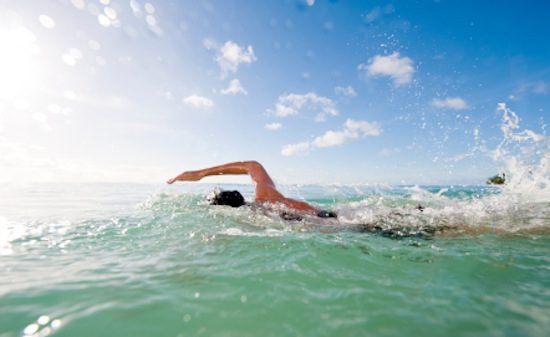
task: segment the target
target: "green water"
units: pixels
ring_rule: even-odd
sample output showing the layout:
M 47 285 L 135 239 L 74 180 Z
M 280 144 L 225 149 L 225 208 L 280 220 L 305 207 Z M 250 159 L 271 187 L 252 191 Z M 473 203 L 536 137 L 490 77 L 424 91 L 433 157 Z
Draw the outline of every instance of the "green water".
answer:
M 202 204 L 199 193 L 168 194 L 150 186 L 87 186 L 87 199 L 76 191 L 70 196 L 63 187 L 55 189 L 55 193 L 38 193 L 31 187 L 1 190 L 11 195 L 0 209 L 3 215 L 0 249 L 0 336 L 44 335 L 65 336 L 547 336 L 550 329 L 550 237 L 545 229 L 549 224 L 545 212 L 536 218 L 542 222 L 542 230 L 524 232 L 488 232 L 445 237 L 391 239 L 381 236 L 344 230 L 327 232 L 265 216 L 251 210 L 222 209 Z M 23 202 L 43 206 L 27 212 L 14 206 Z M 105 198 L 115 196 L 112 202 L 105 202 Z M 309 191 L 320 198 L 320 192 Z M 51 185 L 42 191 L 52 191 Z

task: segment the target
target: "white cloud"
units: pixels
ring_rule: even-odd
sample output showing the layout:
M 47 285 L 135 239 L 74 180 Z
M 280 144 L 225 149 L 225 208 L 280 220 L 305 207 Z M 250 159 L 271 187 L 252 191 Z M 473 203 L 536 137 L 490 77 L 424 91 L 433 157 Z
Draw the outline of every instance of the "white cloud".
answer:
M 309 6 L 313 6 L 315 4 L 315 0 L 306 0 L 306 4 Z
M 294 144 L 289 144 L 282 147 L 281 154 L 284 156 L 291 156 L 296 154 L 299 153 L 307 151 L 310 147 L 310 143 L 308 141 Z
M 239 80 L 237 79 L 233 79 L 227 88 L 222 90 L 221 93 L 225 95 L 230 94 L 235 95 L 241 93 L 239 94 L 247 95 L 248 93 L 243 87 Z
M 345 129 L 350 132 L 353 136 L 353 138 L 363 137 L 368 136 L 380 136 L 381 131 L 376 123 L 370 123 L 366 121 L 355 121 L 347 118 L 345 125 Z
M 205 109 L 211 108 L 214 106 L 214 102 L 208 98 L 206 97 L 196 95 L 192 95 L 183 99 L 183 102 L 188 105 L 192 106 L 196 108 Z
M 330 99 L 326 97 L 320 96 L 312 92 L 304 94 L 291 94 L 277 97 L 279 98 L 275 106 L 275 110 L 268 110 L 271 112 L 280 117 L 285 117 L 297 114 L 303 109 L 318 111 L 318 113 L 315 120 L 319 122 L 325 120 L 328 115 L 333 116 L 337 116 L 339 113 L 334 102 Z
M 446 97 L 448 98 L 440 99 L 434 98 L 431 104 L 436 107 L 441 108 L 445 108 L 457 110 L 462 110 L 468 108 L 467 102 L 463 99 L 459 97 Z
M 342 95 L 348 97 L 353 97 L 357 96 L 357 94 L 353 87 L 352 87 L 348 85 L 347 87 L 338 86 L 334 89 L 336 94 Z
M 323 135 L 315 138 L 312 144 L 317 147 L 330 147 L 340 145 L 346 141 L 348 137 L 345 131 L 331 131 L 329 130 Z
M 242 47 L 231 41 L 227 41 L 223 46 L 219 47 L 215 41 L 208 39 L 203 40 L 203 45 L 210 50 L 215 49 L 217 52 L 215 59 L 222 72 L 221 74 L 222 78 L 225 78 L 229 72 L 236 73 L 240 64 L 245 63 L 251 63 L 257 60 L 252 46 Z
M 357 70 L 366 72 L 366 75 L 370 77 L 385 76 L 391 77 L 395 86 L 398 87 L 411 82 L 414 71 L 413 60 L 407 57 L 401 57 L 397 51 L 388 56 L 377 55 L 369 60 L 369 64 L 360 64 Z
M 317 147 L 329 147 L 341 145 L 351 139 L 356 139 L 368 136 L 378 136 L 381 132 L 378 126 L 375 124 L 370 123 L 366 121 L 355 121 L 351 119 L 347 119 L 344 126 L 344 129 L 340 131 L 328 131 L 323 135 L 314 139 L 313 144 Z
M 282 124 L 280 123 L 270 123 L 263 126 L 268 130 L 275 131 L 280 129 L 282 128 Z
M 320 148 L 339 146 L 350 140 L 353 140 L 370 136 L 377 136 L 381 134 L 381 131 L 379 127 L 376 123 L 371 123 L 367 121 L 356 121 L 351 119 L 347 119 L 342 130 L 332 131 L 334 130 L 329 130 L 322 135 L 317 137 L 313 141 L 307 142 L 309 141 L 293 144 L 285 145 L 281 151 L 282 155 L 287 156 L 295 155 L 295 154 L 306 151 L 313 147 Z

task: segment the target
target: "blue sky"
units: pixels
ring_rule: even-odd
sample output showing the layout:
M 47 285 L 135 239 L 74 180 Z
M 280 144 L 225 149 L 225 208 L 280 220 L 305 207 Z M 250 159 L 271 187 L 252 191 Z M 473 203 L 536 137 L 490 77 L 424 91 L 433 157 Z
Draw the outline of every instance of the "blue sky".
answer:
M 546 21 L 550 5 L 547 1 L 506 1 L 497 6 L 491 1 L 200 1 L 76 0 L 26 1 L 0 1 L 0 93 L 0 181 L 92 181 L 161 182 L 181 171 L 232 161 L 254 159 L 263 163 L 278 183 L 388 183 L 392 184 L 481 183 L 503 167 L 490 157 L 502 138 L 500 102 L 504 102 L 521 117 L 521 127 L 545 135 L 550 101 L 550 27 Z

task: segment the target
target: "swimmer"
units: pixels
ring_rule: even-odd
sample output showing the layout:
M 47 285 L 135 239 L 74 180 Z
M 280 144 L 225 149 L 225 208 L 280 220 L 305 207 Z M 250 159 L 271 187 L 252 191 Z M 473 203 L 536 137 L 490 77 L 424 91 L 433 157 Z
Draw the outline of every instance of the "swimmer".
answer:
M 194 171 L 186 171 L 173 178 L 169 179 L 166 183 L 171 184 L 177 181 L 197 181 L 207 176 L 232 174 L 237 175 L 245 174 L 249 175 L 255 184 L 255 202 L 261 204 L 280 204 L 291 210 L 298 212 L 302 214 L 313 215 L 323 218 L 335 218 L 338 216 L 334 212 L 319 209 L 305 202 L 285 197 L 277 190 L 273 181 L 261 164 L 256 161 L 244 161 L 240 162 L 235 162 Z M 234 207 L 239 207 L 246 204 L 244 199 L 240 192 L 236 191 L 219 191 L 211 200 L 211 204 L 218 205 L 226 205 Z M 284 219 L 291 220 L 298 220 L 299 216 L 286 213 L 280 214 Z

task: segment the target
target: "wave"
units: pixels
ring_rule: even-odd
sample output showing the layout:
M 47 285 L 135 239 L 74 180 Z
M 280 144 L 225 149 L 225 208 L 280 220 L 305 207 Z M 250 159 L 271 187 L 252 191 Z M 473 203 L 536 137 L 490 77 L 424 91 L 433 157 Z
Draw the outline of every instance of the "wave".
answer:
M 299 232 L 329 232 L 346 231 L 375 233 L 391 237 L 399 237 L 470 234 L 487 233 L 547 233 L 550 229 L 550 210 L 545 202 L 525 200 L 520 197 L 513 198 L 503 193 L 501 189 L 479 186 L 463 187 L 428 187 L 412 186 L 386 190 L 371 190 L 364 194 L 336 196 L 337 201 L 330 203 L 326 199 L 317 206 L 330 208 L 338 213 L 338 219 L 325 219 L 309 216 L 303 216 L 294 220 L 286 220 L 281 217 L 281 212 L 288 211 L 282 208 L 244 207 L 238 209 L 225 206 L 212 206 L 202 201 L 202 196 L 198 194 L 171 195 L 161 194 L 151 198 L 144 207 L 160 214 L 164 214 L 175 220 L 192 217 L 209 227 L 217 228 L 217 234 L 236 236 L 276 236 Z

